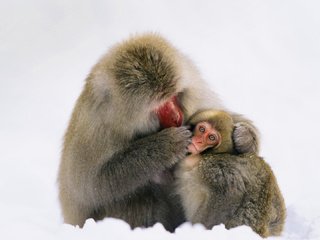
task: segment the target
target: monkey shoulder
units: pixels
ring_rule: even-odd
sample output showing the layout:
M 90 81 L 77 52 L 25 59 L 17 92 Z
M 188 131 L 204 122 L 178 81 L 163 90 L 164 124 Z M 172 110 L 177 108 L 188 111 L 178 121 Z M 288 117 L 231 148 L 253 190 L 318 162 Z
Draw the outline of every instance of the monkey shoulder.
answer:
M 251 174 L 255 176 L 256 185 L 263 185 L 268 184 L 272 186 L 277 185 L 276 180 L 276 178 L 270 165 L 261 157 L 254 153 L 247 153 L 243 154 L 239 154 L 239 156 L 243 162 L 247 165 L 248 170 Z
M 262 158 L 253 153 L 239 154 L 236 155 L 227 153 L 215 154 L 208 152 L 203 154 L 202 153 L 202 158 L 199 164 L 199 170 L 202 180 L 205 184 L 209 185 L 212 191 L 217 191 L 224 194 L 242 194 L 246 192 L 252 191 L 260 185 L 261 185 L 264 180 L 265 176 L 261 180 L 260 171 L 266 176 L 265 169 L 269 167 Z

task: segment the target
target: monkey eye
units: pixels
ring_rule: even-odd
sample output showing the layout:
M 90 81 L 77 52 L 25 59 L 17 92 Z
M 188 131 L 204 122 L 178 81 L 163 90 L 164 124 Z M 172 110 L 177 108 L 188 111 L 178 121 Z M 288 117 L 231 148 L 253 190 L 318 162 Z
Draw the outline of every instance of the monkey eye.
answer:
M 202 134 L 203 133 L 205 132 L 205 127 L 201 126 L 200 125 L 199 130 Z
M 208 135 L 210 136 L 208 137 L 210 141 L 214 142 L 216 140 L 216 136 L 214 134 L 210 134 L 212 135 Z

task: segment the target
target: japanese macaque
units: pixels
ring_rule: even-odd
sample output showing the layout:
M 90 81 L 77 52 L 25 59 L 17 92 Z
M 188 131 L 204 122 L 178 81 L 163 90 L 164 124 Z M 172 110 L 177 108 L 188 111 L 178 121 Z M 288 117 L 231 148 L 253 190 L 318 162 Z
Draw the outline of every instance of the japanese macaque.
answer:
M 263 237 L 274 235 L 280 235 L 285 221 L 285 205 L 275 177 L 269 165 L 260 157 L 253 153 L 240 154 L 236 155 L 232 139 L 232 134 L 234 126 L 232 118 L 228 113 L 221 111 L 207 110 L 195 114 L 190 120 L 190 124 L 194 128 L 193 133 L 192 142 L 188 148 L 191 154 L 178 164 L 175 173 L 177 178 L 176 187 L 179 196 L 180 196 L 187 220 L 193 223 L 201 223 L 210 229 L 215 225 L 223 223 L 227 229 L 241 225 L 248 225 L 257 233 Z
M 168 231 L 172 231 L 185 220 L 179 201 L 171 195 L 174 190 L 173 184 L 159 184 L 151 180 L 156 176 L 167 176 L 162 173 L 186 157 L 192 133 L 183 125 L 193 113 L 200 109 L 222 108 L 214 93 L 207 86 L 191 61 L 164 39 L 156 34 L 146 34 L 133 37 L 112 47 L 93 68 L 87 79 L 83 90 L 74 108 L 72 116 L 65 134 L 58 179 L 60 200 L 64 222 L 82 227 L 88 218 L 100 220 L 106 217 L 112 217 L 122 219 L 129 223 L 131 227 L 148 227 L 160 221 Z M 257 152 L 259 143 L 257 131 L 250 121 L 234 113 L 232 118 L 238 124 L 233 133 L 233 139 L 238 152 Z

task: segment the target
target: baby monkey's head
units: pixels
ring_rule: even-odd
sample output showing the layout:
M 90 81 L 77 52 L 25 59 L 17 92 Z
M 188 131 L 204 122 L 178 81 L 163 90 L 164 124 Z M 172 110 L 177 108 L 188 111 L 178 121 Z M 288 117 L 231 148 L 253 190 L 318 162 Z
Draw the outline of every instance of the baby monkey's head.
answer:
M 207 149 L 215 153 L 233 153 L 233 145 L 232 134 L 234 126 L 233 120 L 230 114 L 226 112 L 218 110 L 205 110 L 203 111 L 199 111 L 192 115 L 188 123 L 190 125 L 193 132 L 192 143 L 188 147 L 190 154 L 197 154 L 202 152 Z

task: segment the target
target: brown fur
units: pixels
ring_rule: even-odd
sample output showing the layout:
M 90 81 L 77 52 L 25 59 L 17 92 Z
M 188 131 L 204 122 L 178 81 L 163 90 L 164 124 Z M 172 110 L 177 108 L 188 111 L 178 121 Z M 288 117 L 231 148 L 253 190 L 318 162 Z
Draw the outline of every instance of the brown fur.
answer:
M 201 110 L 203 111 L 199 111 L 192 116 L 191 117 L 188 122 L 191 126 L 192 127 L 194 127 L 197 123 L 205 121 L 209 122 L 220 134 L 221 136 L 221 144 L 217 147 L 210 149 L 210 151 L 214 151 L 216 153 L 223 153 L 227 152 L 230 153 L 234 152 L 234 145 L 233 141 L 232 136 L 234 125 L 234 123 L 231 115 L 228 113 L 224 111 L 220 110 Z
M 176 185 L 177 192 L 181 199 L 187 219 L 193 223 L 203 223 L 209 230 L 215 225 L 223 223 L 227 229 L 241 225 L 248 225 L 262 237 L 275 236 L 280 235 L 285 221 L 285 205 L 275 177 L 269 165 L 261 158 L 254 153 L 240 154 L 234 155 L 231 142 L 224 139 L 222 144 L 226 144 L 225 148 L 217 149 L 211 148 L 200 154 L 189 156 L 180 163 L 177 168 L 175 174 L 177 178 Z M 210 111 L 206 111 L 192 117 L 190 121 L 194 124 L 203 121 L 210 121 L 222 130 L 222 138 L 228 137 L 231 138 L 228 132 L 232 132 L 232 128 L 225 112 Z M 221 149 L 228 150 L 223 153 Z M 221 121 L 216 121 L 221 116 Z
M 141 226 L 148 227 L 157 222 L 161 222 L 167 230 L 172 231 L 185 220 L 178 200 L 171 194 L 173 190 L 172 184 L 157 184 L 152 179 L 185 157 L 191 134 L 187 128 L 183 127 L 159 130 L 159 122 L 154 112 L 156 108 L 173 95 L 177 95 L 186 120 L 195 112 L 200 109 L 213 108 L 222 108 L 212 92 L 202 80 L 197 70 L 191 61 L 160 36 L 153 34 L 146 34 L 133 37 L 112 47 L 93 68 L 87 79 L 83 90 L 76 104 L 68 127 L 65 135 L 58 178 L 59 188 L 59 195 L 64 221 L 70 224 L 82 226 L 89 217 L 98 220 L 108 217 L 120 218 L 128 222 L 131 227 Z M 239 139 L 244 136 L 239 136 L 233 140 L 238 143 L 239 150 L 245 147 Z M 250 142 L 249 146 L 255 146 L 256 142 Z M 250 130 L 255 127 L 249 124 Z M 249 122 L 245 118 L 240 121 Z

